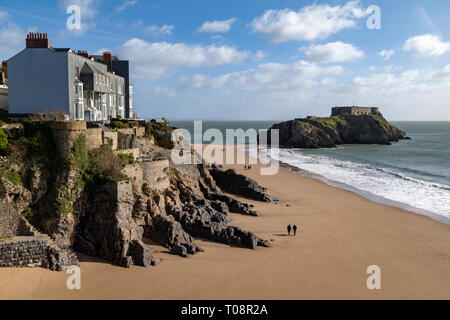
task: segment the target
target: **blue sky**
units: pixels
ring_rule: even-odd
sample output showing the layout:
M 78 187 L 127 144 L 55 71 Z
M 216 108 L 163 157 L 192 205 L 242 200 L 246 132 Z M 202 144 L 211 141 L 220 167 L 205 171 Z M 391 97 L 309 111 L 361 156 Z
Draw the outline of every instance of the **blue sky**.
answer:
M 152 118 L 166 117 L 175 120 L 189 119 L 278 120 L 310 115 L 328 116 L 331 106 L 355 104 L 380 106 L 386 117 L 392 120 L 450 120 L 450 29 L 448 15 L 450 4 L 448 0 L 412 1 L 391 0 L 385 1 L 294 1 L 290 0 L 226 1 L 211 0 L 179 1 L 112 0 L 8 1 L 0 0 L 0 59 L 7 59 L 25 47 L 25 34 L 30 31 L 48 33 L 52 46 L 87 50 L 94 54 L 109 50 L 130 61 L 135 94 L 135 109 L 141 117 Z M 70 30 L 66 28 L 67 7 L 73 4 L 79 6 L 81 11 L 81 30 Z M 371 5 L 379 6 L 381 14 L 381 29 L 368 29 L 366 22 L 372 15 L 367 9 Z

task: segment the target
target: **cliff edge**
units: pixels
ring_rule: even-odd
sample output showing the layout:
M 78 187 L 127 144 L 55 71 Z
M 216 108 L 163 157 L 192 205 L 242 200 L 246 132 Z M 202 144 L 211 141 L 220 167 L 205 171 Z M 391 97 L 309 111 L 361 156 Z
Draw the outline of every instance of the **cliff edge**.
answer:
M 344 144 L 378 144 L 387 145 L 405 138 L 405 132 L 392 125 L 380 114 L 376 115 L 343 115 L 324 118 L 301 119 L 297 119 L 273 125 L 268 132 L 268 141 L 270 144 L 270 130 L 279 129 L 279 139 L 280 147 L 287 148 L 332 148 Z

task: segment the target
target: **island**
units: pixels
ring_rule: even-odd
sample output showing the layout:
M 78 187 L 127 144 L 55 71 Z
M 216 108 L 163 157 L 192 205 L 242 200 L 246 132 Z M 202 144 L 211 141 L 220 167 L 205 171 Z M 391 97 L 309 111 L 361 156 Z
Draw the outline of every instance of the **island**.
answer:
M 333 107 L 331 116 L 322 118 L 310 116 L 302 119 L 297 119 L 276 124 L 271 127 L 268 131 L 268 143 L 271 144 L 271 130 L 279 130 L 279 143 L 281 148 L 333 148 L 338 145 L 349 144 L 375 144 L 388 145 L 392 142 L 397 142 L 402 139 L 408 139 L 405 132 L 390 124 L 376 107 L 361 107 L 354 106 L 350 107 Z

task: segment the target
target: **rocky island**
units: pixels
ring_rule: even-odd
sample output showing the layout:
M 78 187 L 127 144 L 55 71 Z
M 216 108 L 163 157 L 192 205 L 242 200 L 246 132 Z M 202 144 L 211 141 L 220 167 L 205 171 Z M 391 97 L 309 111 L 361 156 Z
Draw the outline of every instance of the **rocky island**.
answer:
M 379 111 L 378 108 L 364 107 L 335 107 L 332 112 L 332 116 L 323 118 L 309 117 L 305 119 L 297 119 L 273 125 L 269 130 L 268 135 L 268 141 L 270 145 L 270 131 L 275 129 L 279 130 L 280 147 L 289 148 L 332 148 L 344 144 L 378 144 L 387 145 L 392 142 L 396 142 L 402 139 L 407 139 L 404 132 L 388 122 Z

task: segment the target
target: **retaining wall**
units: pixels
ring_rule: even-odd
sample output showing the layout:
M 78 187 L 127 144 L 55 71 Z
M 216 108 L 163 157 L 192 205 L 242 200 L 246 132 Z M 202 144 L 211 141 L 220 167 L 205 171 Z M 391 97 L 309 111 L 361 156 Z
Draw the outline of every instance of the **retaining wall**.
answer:
M 16 238 L 2 242 L 0 242 L 0 267 L 38 267 L 48 264 L 48 248 L 49 246 L 47 242 L 36 237 L 27 237 L 25 238 Z

